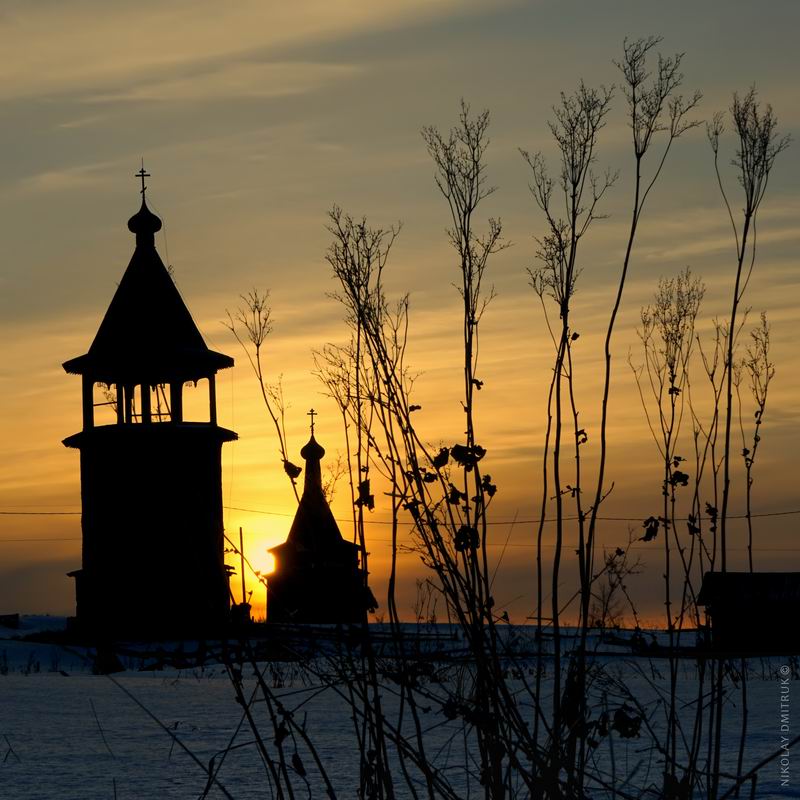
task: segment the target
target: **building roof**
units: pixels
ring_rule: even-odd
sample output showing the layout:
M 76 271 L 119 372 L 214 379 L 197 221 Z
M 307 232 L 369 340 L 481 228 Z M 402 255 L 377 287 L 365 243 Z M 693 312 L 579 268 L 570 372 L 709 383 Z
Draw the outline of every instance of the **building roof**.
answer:
M 704 576 L 700 592 L 697 598 L 697 604 L 711 608 L 740 607 L 747 604 L 800 603 L 800 572 L 707 572 Z
M 310 439 L 300 452 L 306 463 L 303 493 L 286 542 L 273 548 L 269 552 L 277 552 L 289 548 L 317 552 L 327 552 L 358 547 L 352 543 L 344 540 L 323 492 L 321 477 L 321 460 L 325 453 L 324 448 L 315 440 L 313 432 Z
M 233 359 L 208 348 L 174 282 L 155 248 L 154 234 L 161 228 L 161 220 L 150 211 L 143 198 L 141 208 L 128 222 L 129 229 L 136 234 L 136 245 L 133 255 L 88 352 L 62 364 L 67 373 L 88 375 L 93 381 L 109 383 L 166 383 L 177 380 L 187 381 L 210 376 L 219 370 L 233 365 Z

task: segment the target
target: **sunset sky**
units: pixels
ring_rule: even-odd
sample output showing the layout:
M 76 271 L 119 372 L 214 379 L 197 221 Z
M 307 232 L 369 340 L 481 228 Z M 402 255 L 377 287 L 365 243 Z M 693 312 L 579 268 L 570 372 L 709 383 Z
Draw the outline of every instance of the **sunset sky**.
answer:
M 460 98 L 491 113 L 488 180 L 499 188 L 483 205 L 481 218 L 501 217 L 510 247 L 491 260 L 487 277 L 498 293 L 484 317 L 479 375 L 485 382 L 478 409 L 479 439 L 488 451 L 483 467 L 498 484 L 493 521 L 522 521 L 493 527 L 493 554 L 509 543 L 498 573 L 497 604 L 519 622 L 533 612 L 533 520 L 539 507 L 544 415 L 552 352 L 538 301 L 526 277 L 544 224 L 528 192 L 529 175 L 517 148 L 554 155 L 547 128 L 553 103 L 579 83 L 614 85 L 624 37 L 662 35 L 665 55 L 684 50 L 685 91 L 702 90 L 698 119 L 729 107 L 732 93 L 756 86 L 763 101 L 773 104 L 782 132 L 800 135 L 798 28 L 800 9 L 794 2 L 479 2 L 475 0 L 240 2 L 6 3 L 0 18 L 0 139 L 4 155 L 0 186 L 2 223 L 0 415 L 3 456 L 0 473 L 0 611 L 73 613 L 73 583 L 64 573 L 80 566 L 79 455 L 60 441 L 81 428 L 80 380 L 63 372 L 62 362 L 87 351 L 134 247 L 126 219 L 139 208 L 137 171 L 142 158 L 150 174 L 148 201 L 165 223 L 155 242 L 210 347 L 236 357 L 237 366 L 219 375 L 219 421 L 241 437 L 224 448 L 225 529 L 244 527 L 248 556 L 264 567 L 264 549 L 285 540 L 295 501 L 280 465 L 273 432 L 245 358 L 221 322 L 252 287 L 270 290 L 275 330 L 266 344 L 269 376 L 283 375 L 290 449 L 295 462 L 308 435 L 308 408 L 318 409 L 317 435 L 332 460 L 344 444 L 338 414 L 313 375 L 312 349 L 348 337 L 325 256 L 327 212 L 334 203 L 380 226 L 404 223 L 386 269 L 389 296 L 410 292 L 412 330 L 409 359 L 418 372 L 419 428 L 430 442 L 454 444 L 462 435 L 459 362 L 460 315 L 456 260 L 446 240 L 447 208 L 436 188 L 420 128 L 431 124 L 445 130 L 456 122 Z M 707 338 L 713 316 L 726 314 L 732 290 L 735 249 L 702 126 L 677 142 L 643 219 L 615 342 L 608 475 L 616 483 L 603 514 L 642 519 L 659 512 L 661 470 L 626 358 L 642 360 L 634 328 L 659 279 L 689 266 L 707 285 L 699 332 Z M 796 345 L 800 321 L 800 143 L 779 156 L 760 218 L 757 265 L 744 304 L 752 308 L 745 335 L 763 308 L 771 319 L 775 372 L 754 477 L 755 512 L 798 510 L 800 362 Z M 586 238 L 574 319 L 581 336 L 576 372 L 589 461 L 596 455 L 602 339 L 620 268 L 630 212 L 632 155 L 622 95 L 618 92 L 599 142 L 598 167 L 621 171 L 599 220 Z M 757 519 L 757 569 L 792 570 L 800 567 L 799 515 Z M 641 543 L 642 574 L 632 582 L 646 617 L 657 618 L 661 548 Z M 368 530 L 375 594 L 385 598 L 387 518 L 380 496 Z M 424 574 L 415 554 L 402 556 L 401 610 L 410 616 L 416 579 Z M 625 544 L 631 522 L 606 522 L 601 531 L 602 545 Z M 731 568 L 745 564 L 743 524 L 732 521 Z M 734 141 L 726 136 L 723 167 L 735 210 L 741 205 L 729 161 Z M 343 481 L 332 506 L 344 520 L 350 511 Z M 743 511 L 742 478 L 737 470 L 732 513 Z

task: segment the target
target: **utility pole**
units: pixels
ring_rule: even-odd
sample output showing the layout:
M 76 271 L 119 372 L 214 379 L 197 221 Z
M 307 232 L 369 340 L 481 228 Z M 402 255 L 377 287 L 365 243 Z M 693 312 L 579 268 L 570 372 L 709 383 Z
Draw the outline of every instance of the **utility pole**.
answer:
M 245 582 L 245 559 L 243 545 L 243 531 L 241 525 L 239 531 L 240 545 L 239 549 L 241 566 L 242 599 L 242 605 L 247 602 Z

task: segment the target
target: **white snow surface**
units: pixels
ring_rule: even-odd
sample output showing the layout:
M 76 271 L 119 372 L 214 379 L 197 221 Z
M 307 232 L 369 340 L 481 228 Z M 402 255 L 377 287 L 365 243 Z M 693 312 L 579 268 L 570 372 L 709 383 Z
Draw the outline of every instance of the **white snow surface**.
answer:
M 127 670 L 110 677 L 93 674 L 81 650 L 8 638 L 63 627 L 63 617 L 24 617 L 20 630 L 0 629 L 0 800 L 71 800 L 202 797 L 208 779 L 205 771 L 149 715 L 124 693 L 125 688 L 205 765 L 232 744 L 239 745 L 227 753 L 217 777 L 233 798 L 272 798 L 266 772 L 224 667 L 140 672 L 132 659 Z M 304 720 L 340 799 L 357 798 L 359 756 L 349 707 L 333 690 L 321 686 L 294 664 L 267 666 L 268 681 L 295 719 Z M 800 723 L 790 723 L 790 731 L 780 731 L 780 667 L 791 664 L 791 677 L 796 677 L 796 660 L 775 658 L 751 660 L 747 691 L 749 716 L 745 765 L 752 765 L 781 746 L 781 735 L 796 736 Z M 432 757 L 458 787 L 464 763 L 463 741 L 447 746 L 454 727 L 433 709 L 424 719 Z M 608 670 L 641 693 L 653 692 L 653 684 L 668 687 L 666 662 L 657 659 L 633 661 L 614 659 Z M 724 714 L 724 769 L 734 772 L 740 733 L 739 694 L 734 694 Z M 800 755 L 791 787 L 780 787 L 778 760 L 761 774 L 757 798 L 800 797 Z M 294 774 L 296 798 L 326 797 L 310 756 L 301 741 L 296 747 L 308 771 L 309 786 Z M 641 739 L 619 739 L 614 743 L 618 769 L 631 770 L 641 759 Z M 696 695 L 695 665 L 681 665 L 679 694 L 689 705 Z M 272 728 L 263 702 L 253 707 L 268 746 L 273 748 Z M 641 776 L 649 768 L 651 781 L 658 780 L 659 764 L 645 762 L 638 771 Z M 246 691 L 255 689 L 251 668 L 244 667 Z M 215 800 L 225 795 L 214 785 L 206 796 Z M 392 711 L 392 694 L 386 693 L 387 708 Z M 600 790 L 589 793 L 591 797 L 606 797 Z M 287 753 L 292 754 L 295 746 L 287 740 Z M 397 797 L 410 797 L 401 786 Z M 657 714 L 651 723 L 658 728 Z

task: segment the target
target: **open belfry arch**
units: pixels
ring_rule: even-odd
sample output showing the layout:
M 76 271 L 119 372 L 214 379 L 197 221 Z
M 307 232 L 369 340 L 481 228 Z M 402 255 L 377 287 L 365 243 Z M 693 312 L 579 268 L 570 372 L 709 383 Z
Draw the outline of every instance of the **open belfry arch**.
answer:
M 217 371 L 234 366 L 233 358 L 209 349 L 156 249 L 155 236 L 163 222 L 148 209 L 145 198 L 147 173 L 141 168 L 142 207 L 127 223 L 136 240 L 134 253 L 88 352 L 63 364 L 65 372 L 82 376 L 83 430 L 64 440 L 66 446 L 80 450 L 82 514 L 82 567 L 75 571 L 77 606 L 75 625 L 79 631 L 113 636 L 194 635 L 217 629 L 228 620 L 229 590 L 225 568 L 221 472 L 221 444 L 237 438 L 235 432 L 217 426 L 215 380 Z M 187 385 L 207 387 L 207 412 L 200 421 L 185 418 L 184 391 Z M 97 416 L 108 407 L 114 412 L 107 424 L 98 424 Z

